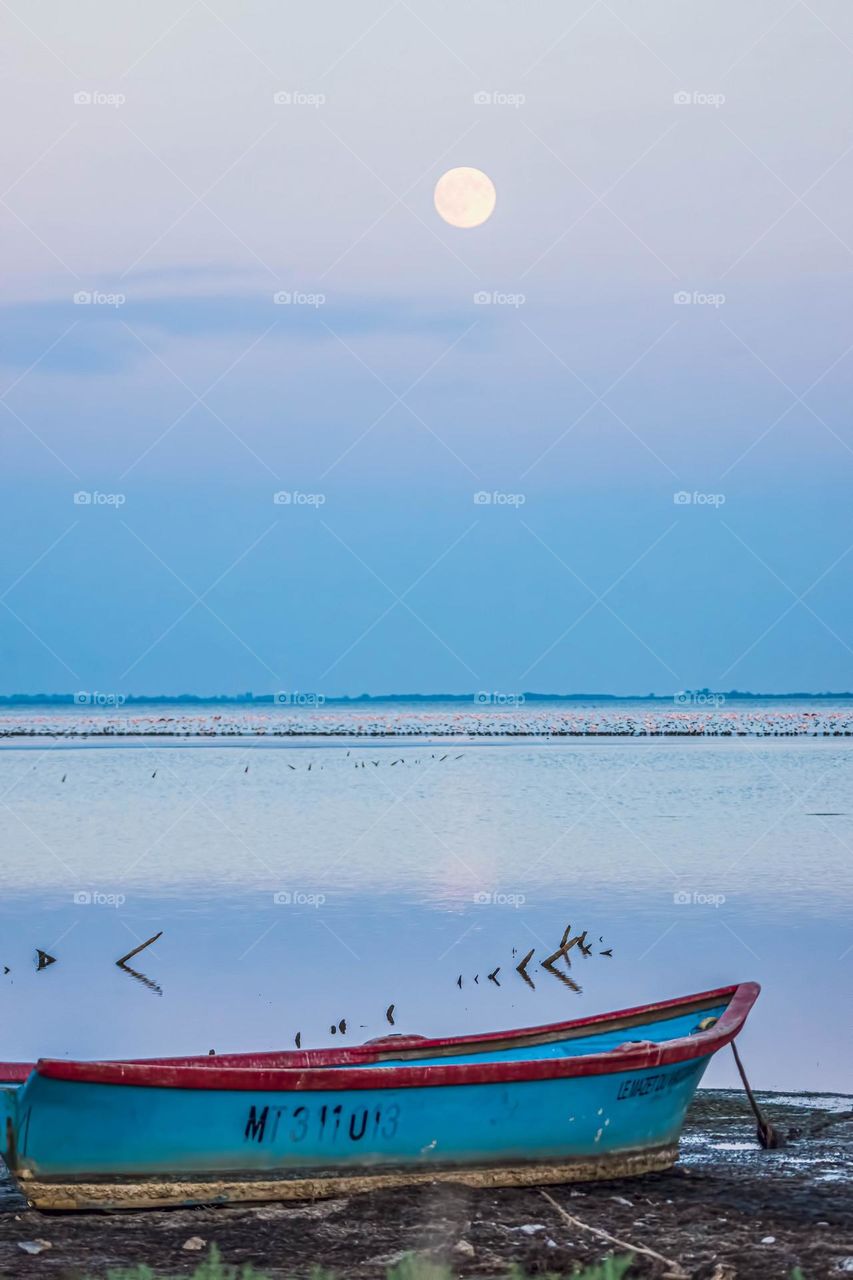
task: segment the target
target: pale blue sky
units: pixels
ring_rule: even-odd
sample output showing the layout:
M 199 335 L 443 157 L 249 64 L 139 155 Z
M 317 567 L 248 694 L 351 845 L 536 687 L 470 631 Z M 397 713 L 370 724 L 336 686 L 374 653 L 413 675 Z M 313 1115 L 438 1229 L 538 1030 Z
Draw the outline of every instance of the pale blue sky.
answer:
M 409 0 L 303 6 L 199 0 L 183 9 L 158 1 L 136 10 L 15 1 L 3 10 L 3 188 L 0 223 L 5 278 L 0 303 L 0 687 L 4 691 L 98 689 L 124 692 L 307 689 L 335 693 L 479 689 L 644 692 L 704 686 L 771 690 L 851 688 L 851 351 L 853 12 L 839 0 L 693 6 L 606 0 L 542 4 Z M 447 167 L 480 166 L 497 186 L 496 214 L 478 231 L 454 231 L 434 214 L 431 189 Z

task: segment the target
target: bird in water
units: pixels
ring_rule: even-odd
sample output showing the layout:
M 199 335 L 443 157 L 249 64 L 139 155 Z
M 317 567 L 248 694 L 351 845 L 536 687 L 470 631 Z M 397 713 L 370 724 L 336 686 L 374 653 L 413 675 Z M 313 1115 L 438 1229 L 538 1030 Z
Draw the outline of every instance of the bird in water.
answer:
M 247 765 L 244 770 L 244 774 L 247 774 L 249 770 L 249 765 Z
M 64 783 L 65 783 L 67 777 L 67 773 L 62 776 L 61 782 Z

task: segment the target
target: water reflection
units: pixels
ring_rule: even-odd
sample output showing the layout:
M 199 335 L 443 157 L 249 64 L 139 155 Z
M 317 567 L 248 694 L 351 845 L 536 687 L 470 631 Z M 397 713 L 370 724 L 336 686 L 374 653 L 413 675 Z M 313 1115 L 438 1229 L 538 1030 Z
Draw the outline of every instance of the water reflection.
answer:
M 155 994 L 159 996 L 163 996 L 163 990 L 158 984 L 148 977 L 125 963 L 124 961 L 117 961 L 116 964 L 118 968 L 129 975 Z
M 463 754 L 399 745 L 385 768 L 372 768 L 377 748 L 252 750 L 229 748 L 63 750 L 61 767 L 53 753 L 0 751 L 2 882 L 0 937 L 6 1056 L 142 1056 L 269 1049 L 328 1044 L 333 1033 L 362 1040 L 389 1032 L 455 1034 L 533 1024 L 623 1007 L 750 978 L 765 986 L 741 1045 L 755 1087 L 849 1089 L 850 1026 L 838 1016 L 839 993 L 849 989 L 849 916 L 853 893 L 850 745 L 784 742 L 470 748 Z M 37 971 L 31 961 L 35 940 L 58 962 Z M 735 1083 L 730 1065 L 714 1063 L 711 1083 Z M 128 963 L 157 937 L 150 959 Z M 127 952 L 128 933 L 147 942 Z

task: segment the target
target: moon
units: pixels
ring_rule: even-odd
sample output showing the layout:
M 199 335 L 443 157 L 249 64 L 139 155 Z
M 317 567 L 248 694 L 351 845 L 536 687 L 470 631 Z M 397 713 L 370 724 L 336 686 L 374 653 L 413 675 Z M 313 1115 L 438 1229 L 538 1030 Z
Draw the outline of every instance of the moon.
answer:
M 445 172 L 437 182 L 434 193 L 435 208 L 442 219 L 450 225 L 458 228 L 469 229 L 482 225 L 493 213 L 496 202 L 496 192 L 492 180 L 481 170 L 469 167 L 458 167 Z

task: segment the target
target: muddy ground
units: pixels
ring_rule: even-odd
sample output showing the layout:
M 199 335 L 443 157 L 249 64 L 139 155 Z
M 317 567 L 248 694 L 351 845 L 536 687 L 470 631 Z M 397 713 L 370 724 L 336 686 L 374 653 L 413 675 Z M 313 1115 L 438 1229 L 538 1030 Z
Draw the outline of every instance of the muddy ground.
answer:
M 250 1263 L 276 1277 L 301 1276 L 318 1264 L 346 1277 L 373 1280 L 409 1251 L 449 1264 L 459 1276 L 500 1275 L 515 1263 L 531 1274 L 568 1272 L 621 1250 L 581 1226 L 600 1228 L 624 1242 L 653 1250 L 678 1264 L 691 1280 L 785 1280 L 798 1265 L 807 1280 L 831 1280 L 853 1272 L 853 1099 L 810 1095 L 761 1095 L 767 1114 L 783 1134 L 795 1134 L 783 1151 L 763 1152 L 755 1145 L 752 1117 L 740 1093 L 702 1091 L 685 1126 L 680 1163 L 670 1172 L 588 1186 L 548 1188 L 550 1196 L 578 1223 L 569 1223 L 538 1190 L 477 1191 L 442 1185 L 298 1205 L 183 1210 L 111 1215 L 48 1216 L 29 1210 L 8 1185 L 0 1203 L 0 1276 L 53 1280 L 105 1275 L 109 1268 L 146 1263 L 159 1274 L 189 1275 L 214 1242 L 228 1263 Z M 664 1277 L 667 1266 L 638 1253 L 630 1277 Z M 46 1241 L 51 1245 L 34 1256 L 19 1247 L 27 1241 Z M 205 1242 L 201 1251 L 183 1248 L 188 1240 Z

